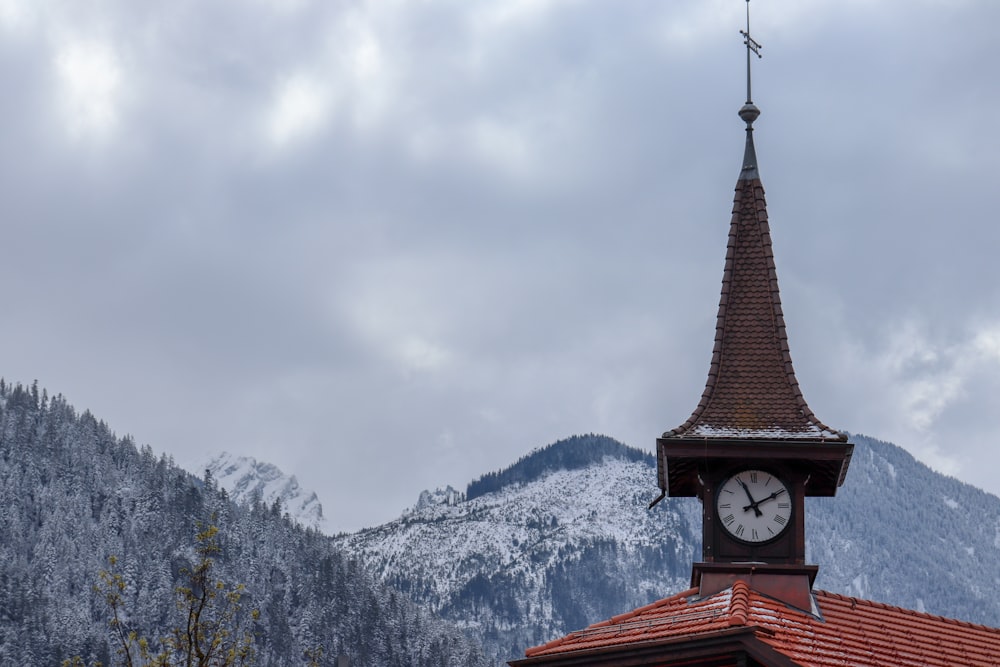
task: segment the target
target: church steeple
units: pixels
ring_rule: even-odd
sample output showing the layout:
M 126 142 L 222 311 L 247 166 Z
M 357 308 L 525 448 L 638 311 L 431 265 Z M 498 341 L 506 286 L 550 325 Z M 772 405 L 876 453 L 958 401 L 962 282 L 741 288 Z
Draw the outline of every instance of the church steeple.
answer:
M 747 50 L 747 100 L 738 113 L 747 126 L 744 156 L 736 185 L 711 364 L 702 397 L 689 419 L 657 440 L 659 484 L 665 496 L 699 496 L 704 508 L 703 563 L 695 565 L 695 579 L 708 577 L 719 584 L 749 563 L 760 572 L 761 566 L 785 585 L 790 571 L 798 582 L 807 580 L 796 599 L 800 603 L 816 569 L 805 566 L 804 499 L 806 495 L 833 496 L 844 479 L 853 447 L 844 434 L 823 424 L 811 411 L 802 394 L 793 369 L 781 304 L 766 205 L 753 138 L 753 124 L 761 114 L 751 97 L 751 55 L 760 56 L 761 45 L 749 35 L 749 0 L 746 31 L 741 30 Z

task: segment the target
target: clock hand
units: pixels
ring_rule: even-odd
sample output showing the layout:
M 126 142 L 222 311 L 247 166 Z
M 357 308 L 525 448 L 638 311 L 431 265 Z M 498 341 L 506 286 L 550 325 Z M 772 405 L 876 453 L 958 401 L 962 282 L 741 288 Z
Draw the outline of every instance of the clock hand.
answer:
M 754 503 L 757 507 L 767 501 L 775 499 L 781 494 L 785 493 L 784 488 L 775 492 L 773 492 L 769 495 Z M 744 511 L 748 511 L 753 505 L 749 505 L 744 507 Z
M 745 512 L 752 509 L 757 517 L 762 516 L 762 512 L 758 507 L 758 502 L 754 500 L 747 485 L 743 481 L 737 477 L 737 480 L 744 490 L 751 504 L 743 508 Z

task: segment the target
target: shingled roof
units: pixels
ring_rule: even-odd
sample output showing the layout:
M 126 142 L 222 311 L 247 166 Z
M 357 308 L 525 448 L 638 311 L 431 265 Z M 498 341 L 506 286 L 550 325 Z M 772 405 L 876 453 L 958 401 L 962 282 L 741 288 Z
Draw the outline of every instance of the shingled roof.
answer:
M 723 277 L 714 348 L 707 383 L 699 404 L 689 419 L 677 428 L 664 433 L 664 438 L 745 438 L 820 441 L 847 441 L 847 436 L 821 423 L 806 404 L 793 370 L 780 299 L 763 186 L 759 177 L 751 124 L 757 112 L 753 106 L 754 115 L 748 121 L 745 155 L 736 190 Z
M 700 664 L 735 665 L 740 654 L 750 659 L 749 663 L 790 667 L 943 667 L 947 666 L 994 667 L 1000 664 L 1000 630 L 873 602 L 815 590 L 813 610 L 791 608 L 755 591 L 742 578 L 728 589 L 705 598 L 697 599 L 697 589 L 689 590 L 525 651 L 528 658 L 508 663 L 514 667 L 576 665 L 686 664 L 693 659 Z

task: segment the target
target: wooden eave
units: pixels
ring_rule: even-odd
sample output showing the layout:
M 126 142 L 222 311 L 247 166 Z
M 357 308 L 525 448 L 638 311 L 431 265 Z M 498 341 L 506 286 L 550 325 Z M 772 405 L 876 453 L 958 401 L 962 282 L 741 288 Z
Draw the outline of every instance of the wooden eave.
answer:
M 740 461 L 748 465 L 779 460 L 802 471 L 810 477 L 805 491 L 807 496 L 833 496 L 845 479 L 854 446 L 848 442 L 834 441 L 830 442 L 805 440 L 785 441 L 765 439 L 658 438 L 657 443 L 658 465 L 662 487 L 672 497 L 698 496 L 698 475 L 711 466 L 725 465 L 731 461 Z
M 660 667 L 679 667 L 693 665 L 700 667 L 736 667 L 741 664 L 750 667 L 803 667 L 757 637 L 758 632 L 770 634 L 770 630 L 758 627 L 735 627 L 730 629 L 704 633 L 695 637 L 688 636 L 552 654 L 547 654 L 508 662 L 509 667 L 532 667 L 536 666 L 557 667 L 633 667 L 653 665 Z

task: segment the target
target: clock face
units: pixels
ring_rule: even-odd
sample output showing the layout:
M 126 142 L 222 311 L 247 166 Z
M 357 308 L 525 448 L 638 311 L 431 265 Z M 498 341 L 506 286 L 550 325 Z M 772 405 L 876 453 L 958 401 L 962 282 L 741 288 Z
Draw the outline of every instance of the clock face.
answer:
M 718 519 L 727 532 L 739 540 L 750 543 L 761 543 L 779 537 L 789 525 L 792 511 L 792 499 L 787 486 L 772 474 L 761 470 L 750 469 L 739 472 L 725 480 L 719 488 L 716 502 Z

